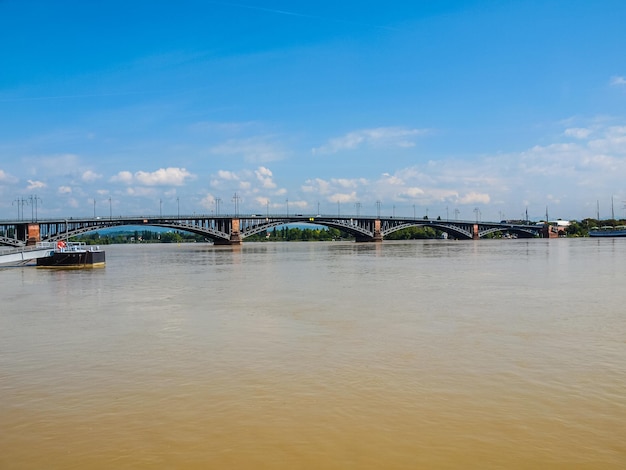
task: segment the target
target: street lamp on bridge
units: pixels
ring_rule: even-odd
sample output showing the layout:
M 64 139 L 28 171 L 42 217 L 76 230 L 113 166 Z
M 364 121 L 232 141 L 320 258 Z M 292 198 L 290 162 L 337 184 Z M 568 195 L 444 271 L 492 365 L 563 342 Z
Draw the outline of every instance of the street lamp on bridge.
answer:
M 235 213 L 235 217 L 239 216 L 238 215 L 239 207 L 239 200 L 241 199 L 235 191 L 233 198 Z
M 30 199 L 31 211 L 31 218 L 32 222 L 36 222 L 38 217 L 37 216 L 37 200 L 41 201 L 41 197 L 40 199 L 37 195 L 32 195 L 28 198 Z
M 23 220 L 24 218 L 24 205 L 28 205 L 29 204 L 28 199 L 21 197 L 23 198 L 19 198 L 14 201 L 13 202 L 17 204 L 18 216 L 18 220 Z M 20 215 L 20 205 L 21 207 L 21 218 Z M 32 203 L 32 195 L 31 197 L 31 205 Z

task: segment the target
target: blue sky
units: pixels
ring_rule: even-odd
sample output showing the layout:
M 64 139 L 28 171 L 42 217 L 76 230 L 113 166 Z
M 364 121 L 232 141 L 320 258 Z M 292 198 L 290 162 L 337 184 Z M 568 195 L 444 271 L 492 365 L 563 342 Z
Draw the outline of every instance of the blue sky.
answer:
M 104 215 L 206 214 L 234 212 L 236 193 L 240 213 L 307 213 L 376 215 L 379 200 L 381 215 L 442 217 L 490 220 L 522 217 L 527 208 L 530 219 L 552 218 L 577 219 L 611 216 L 611 201 L 617 217 L 626 215 L 626 4 L 622 0 L 578 1 L 350 1 L 243 0 L 201 1 L 70 1 L 0 0 L 0 219 L 31 218 L 33 207 L 20 204 L 21 199 L 36 200 L 38 218 Z

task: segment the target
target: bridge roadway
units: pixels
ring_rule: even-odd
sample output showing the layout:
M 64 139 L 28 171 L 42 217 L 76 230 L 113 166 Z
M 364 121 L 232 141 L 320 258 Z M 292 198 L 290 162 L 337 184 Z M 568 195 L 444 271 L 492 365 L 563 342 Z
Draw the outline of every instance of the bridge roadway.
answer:
M 380 242 L 388 235 L 396 231 L 411 227 L 430 227 L 447 233 L 453 239 L 479 239 L 495 232 L 503 232 L 526 238 L 535 237 L 553 237 L 552 233 L 541 225 L 515 224 L 496 222 L 421 219 L 413 218 L 361 216 L 293 215 L 225 215 L 215 216 L 195 215 L 133 216 L 81 218 L 45 219 L 31 222 L 23 221 L 0 221 L 0 245 L 7 245 L 17 247 L 32 245 L 40 241 L 48 241 L 52 242 L 88 232 L 114 227 L 131 226 L 153 226 L 185 231 L 201 235 L 219 245 L 232 245 L 241 244 L 246 237 L 288 224 L 312 224 L 338 229 L 354 236 L 357 242 Z

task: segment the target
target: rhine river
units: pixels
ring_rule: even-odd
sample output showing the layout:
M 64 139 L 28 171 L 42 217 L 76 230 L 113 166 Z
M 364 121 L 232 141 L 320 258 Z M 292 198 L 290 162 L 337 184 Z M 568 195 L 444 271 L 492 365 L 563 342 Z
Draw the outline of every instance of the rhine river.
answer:
M 381 244 L 327 243 L 249 243 L 235 248 L 203 244 L 106 246 L 107 267 L 93 270 L 52 271 L 32 267 L 0 269 L 0 469 L 538 469 L 626 469 L 626 239 L 513 240 L 385 242 Z

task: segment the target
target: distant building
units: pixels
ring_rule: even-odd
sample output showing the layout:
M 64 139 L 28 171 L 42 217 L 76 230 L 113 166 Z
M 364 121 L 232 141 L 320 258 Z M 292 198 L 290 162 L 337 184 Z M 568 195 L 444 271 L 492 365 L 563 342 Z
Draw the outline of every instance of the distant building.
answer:
M 554 225 L 555 225 L 558 227 L 563 227 L 565 228 L 569 226 L 571 222 L 558 219 L 555 221 L 550 221 L 549 224 Z

